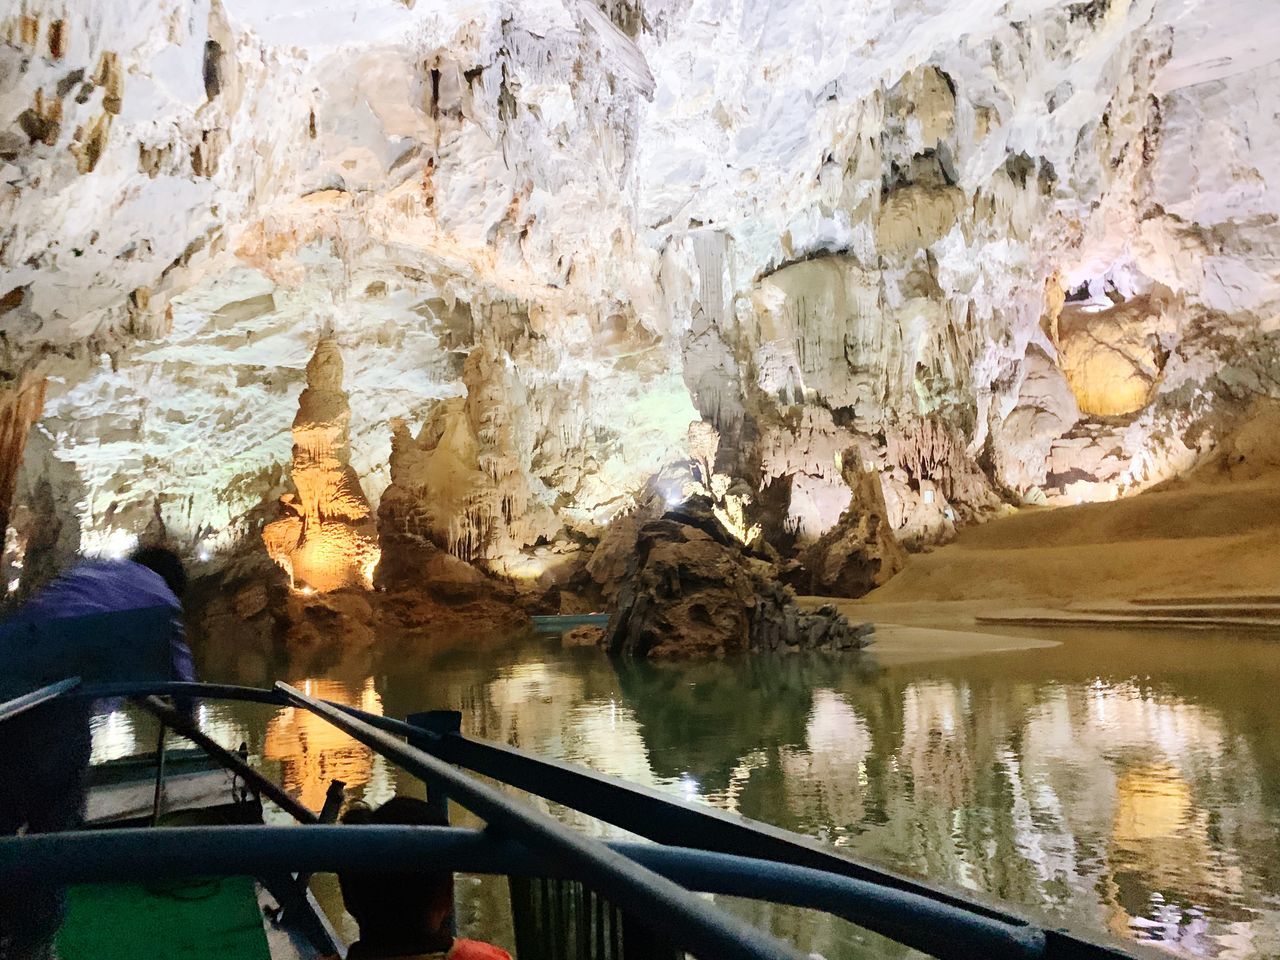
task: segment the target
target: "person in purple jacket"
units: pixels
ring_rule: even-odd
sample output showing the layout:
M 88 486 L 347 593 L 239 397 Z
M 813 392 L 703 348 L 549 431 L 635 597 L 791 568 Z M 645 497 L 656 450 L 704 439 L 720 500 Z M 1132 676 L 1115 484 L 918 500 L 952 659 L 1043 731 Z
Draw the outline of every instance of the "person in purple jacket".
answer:
M 181 599 L 187 580 L 181 559 L 169 549 L 144 547 L 122 561 L 83 560 L 39 592 L 0 626 L 0 702 L 68 677 L 79 676 L 84 683 L 195 679 L 192 656 L 184 634 Z M 0 834 L 52 832 L 76 828 L 83 821 L 91 746 L 89 722 L 94 707 L 85 700 L 52 701 L 0 724 Z M 28 883 L 0 888 L 0 960 L 33 960 L 50 956 L 52 941 L 63 915 L 63 890 Z

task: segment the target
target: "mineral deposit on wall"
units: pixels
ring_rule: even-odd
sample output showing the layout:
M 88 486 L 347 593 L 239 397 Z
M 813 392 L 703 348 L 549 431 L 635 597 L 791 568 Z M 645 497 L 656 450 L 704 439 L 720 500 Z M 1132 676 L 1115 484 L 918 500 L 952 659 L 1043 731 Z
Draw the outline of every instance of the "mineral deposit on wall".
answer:
M 23 0 L 0 15 L 0 324 L 6 471 L 27 443 L 11 516 L 8 562 L 26 549 L 120 553 L 141 535 L 159 507 L 165 531 L 195 558 L 214 564 L 256 546 L 283 493 L 298 525 L 272 549 L 296 559 L 339 521 L 353 551 L 391 483 L 389 522 L 500 575 L 540 584 L 561 576 L 660 470 L 686 457 L 689 420 L 708 420 L 722 439 L 713 469 L 749 490 L 766 539 L 797 555 L 833 528 L 854 497 L 836 459 L 852 449 L 880 483 L 888 526 L 908 548 L 935 541 L 1009 503 L 1099 500 L 1134 492 L 1193 465 L 1254 396 L 1277 391 L 1276 332 L 1280 308 L 1280 126 L 1275 122 L 1280 22 L 1265 0 L 881 1 L 663 0 L 506 2 L 242 0 Z M 295 436 L 301 391 L 349 394 L 348 452 L 332 457 Z M 338 388 L 306 383 L 319 322 L 330 324 L 347 369 Z

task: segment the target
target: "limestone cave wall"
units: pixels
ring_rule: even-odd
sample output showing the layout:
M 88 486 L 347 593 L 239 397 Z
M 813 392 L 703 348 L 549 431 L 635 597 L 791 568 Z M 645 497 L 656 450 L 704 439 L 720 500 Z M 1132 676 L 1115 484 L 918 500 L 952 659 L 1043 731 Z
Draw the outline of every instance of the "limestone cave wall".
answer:
M 852 501 L 840 458 L 853 450 L 881 479 L 888 523 L 909 547 L 936 541 L 1008 504 L 1106 499 L 1136 491 L 1192 466 L 1255 395 L 1276 393 L 1280 289 L 1280 130 L 1275 122 L 1279 26 L 1263 0 L 1029 2 L 678 0 L 444 3 L 340 0 L 319 17 L 307 2 L 25 0 L 0 19 L 0 373 L 48 383 L 15 487 L 8 578 L 30 541 L 47 553 L 124 551 L 155 517 L 194 560 L 212 566 L 254 545 L 290 486 L 291 432 L 308 361 L 325 331 L 345 358 L 350 470 L 370 503 L 395 528 L 507 576 L 540 580 L 633 504 L 650 479 L 685 455 L 689 420 L 708 419 L 721 435 L 717 469 L 754 487 L 768 537 L 801 549 L 827 534 Z

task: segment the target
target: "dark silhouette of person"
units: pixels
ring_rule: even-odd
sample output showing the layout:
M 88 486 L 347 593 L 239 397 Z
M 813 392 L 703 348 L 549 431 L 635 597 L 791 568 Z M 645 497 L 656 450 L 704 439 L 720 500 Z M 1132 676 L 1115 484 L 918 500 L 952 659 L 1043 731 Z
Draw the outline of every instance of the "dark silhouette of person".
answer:
M 181 600 L 187 577 L 180 557 L 163 547 L 150 547 L 137 550 L 127 561 L 84 560 L 35 594 L 0 629 L 0 701 L 5 701 L 67 677 L 78 676 L 85 682 L 195 680 L 192 656 L 185 639 Z M 58 699 L 0 723 L 0 834 L 53 832 L 77 828 L 84 818 L 91 743 L 89 722 L 94 706 L 84 699 Z M 52 941 L 65 911 L 63 890 L 36 882 L 0 885 L 0 960 L 36 960 L 50 955 Z
M 486 943 L 454 937 L 451 922 L 454 906 L 453 873 L 447 870 L 428 870 L 411 873 L 338 873 L 345 907 L 359 924 L 360 940 L 349 948 L 348 960 L 389 960 L 393 958 L 441 957 L 450 960 L 512 960 L 506 951 Z M 363 804 L 352 804 L 341 820 L 348 824 L 447 826 L 447 820 L 424 801 L 398 795 L 374 810 Z

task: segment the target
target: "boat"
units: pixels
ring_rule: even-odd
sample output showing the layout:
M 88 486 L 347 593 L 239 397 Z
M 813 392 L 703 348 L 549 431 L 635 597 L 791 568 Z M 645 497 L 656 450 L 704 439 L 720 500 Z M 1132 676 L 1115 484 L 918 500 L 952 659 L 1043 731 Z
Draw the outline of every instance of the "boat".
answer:
M 609 620 L 609 613 L 588 613 L 582 614 L 537 615 L 531 617 L 535 633 L 544 634 L 558 633 L 578 627 L 587 626 L 595 626 L 602 627 L 606 626 Z
M 133 824 L 156 814 L 156 791 L 157 773 L 162 761 L 155 751 L 106 761 L 90 766 L 85 822 L 88 827 Z M 167 750 L 163 759 L 164 773 L 160 779 L 162 798 L 168 807 L 183 810 L 213 807 L 230 801 L 236 786 L 235 776 L 200 749 Z
M 231 783 L 230 791 L 162 809 L 168 775 L 214 774 L 183 754 L 171 767 L 163 749 L 153 756 L 151 813 L 87 823 L 81 831 L 0 838 L 0 882 L 19 876 L 70 886 L 71 909 L 58 946 L 64 958 L 129 956 L 122 952 L 85 953 L 77 940 L 64 952 L 67 929 L 93 931 L 96 909 L 140 910 L 139 897 L 170 931 L 196 925 L 188 941 L 209 946 L 205 955 L 249 960 L 345 956 L 345 946 L 324 919 L 306 885 L 314 872 L 408 873 L 427 870 L 503 875 L 511 881 L 516 950 L 520 959 L 672 960 L 688 955 L 705 960 L 802 960 L 797 948 L 723 910 L 707 894 L 741 897 L 826 912 L 941 960 L 1118 960 L 1135 956 L 1117 941 L 1038 923 L 1006 906 L 857 860 L 814 839 L 580 767 L 461 734 L 461 713 L 433 710 L 396 720 L 311 696 L 283 682 L 269 689 L 193 683 L 85 684 L 72 677 L 0 705 L 0 723 L 59 698 L 129 697 L 199 748 Z M 242 754 L 216 742 L 160 697 L 243 701 L 308 710 L 426 783 L 429 803 L 446 812 L 449 800 L 479 816 L 486 829 L 336 824 L 344 786 L 335 780 L 320 812 L 309 810 L 249 765 Z M 492 784 L 496 782 L 628 830 L 642 840 L 607 842 L 584 834 Z M 275 804 L 299 821 L 293 826 L 263 824 L 263 803 Z M 148 757 L 117 765 L 113 781 L 136 783 Z

